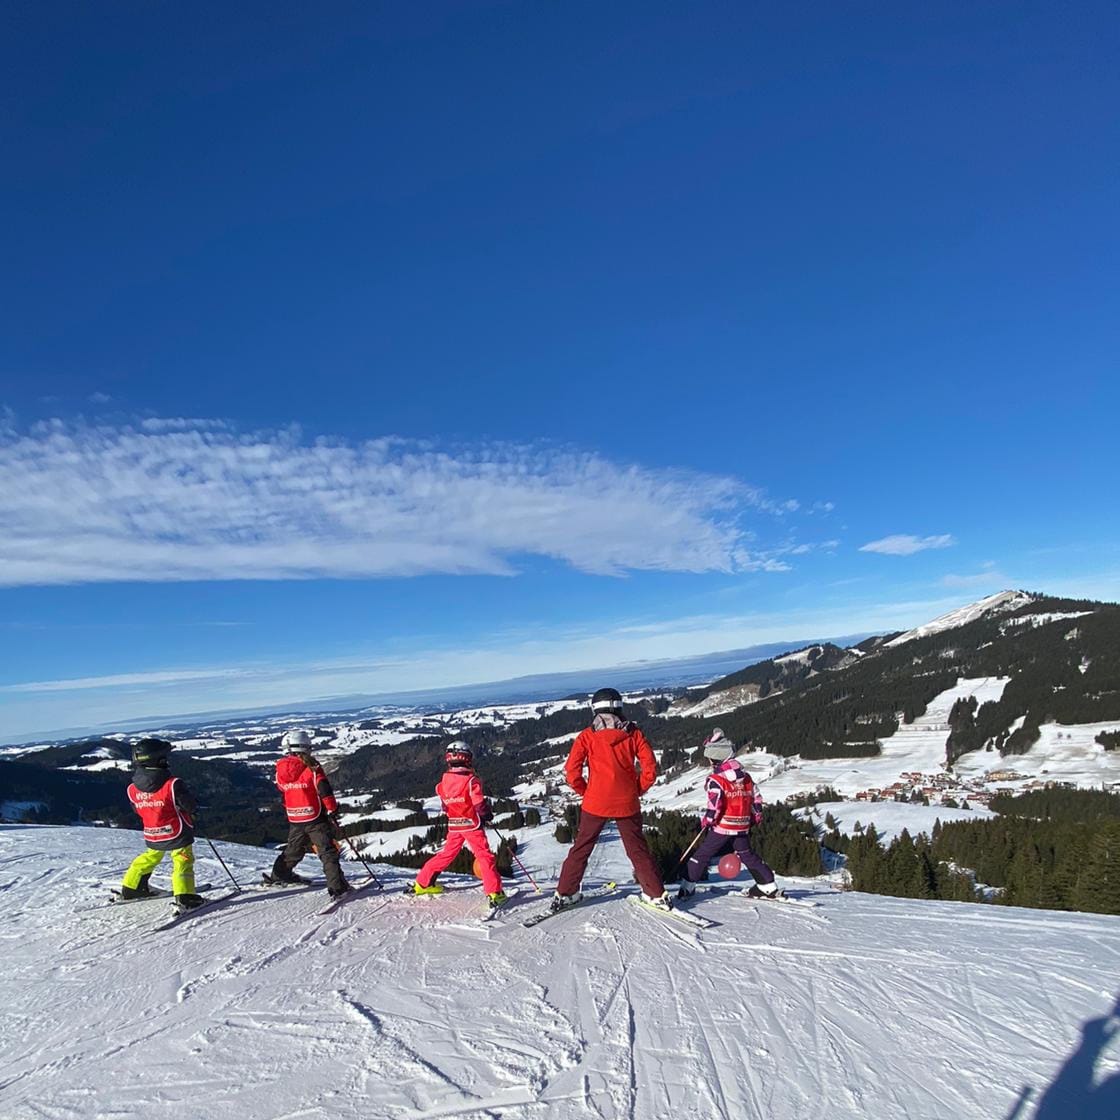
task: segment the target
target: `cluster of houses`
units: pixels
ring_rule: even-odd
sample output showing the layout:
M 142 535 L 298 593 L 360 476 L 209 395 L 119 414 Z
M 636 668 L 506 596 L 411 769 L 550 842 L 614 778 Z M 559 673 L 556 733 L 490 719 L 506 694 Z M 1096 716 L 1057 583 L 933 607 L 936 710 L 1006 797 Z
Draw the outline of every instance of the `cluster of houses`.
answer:
M 1072 783 L 1038 779 L 1027 780 L 1027 776 L 1010 769 L 990 770 L 981 777 L 962 779 L 945 770 L 932 775 L 919 772 L 903 772 L 892 785 L 880 788 L 871 788 L 856 793 L 855 800 L 869 802 L 892 800 L 915 800 L 920 797 L 932 804 L 952 802 L 960 806 L 966 802 L 970 805 L 988 806 L 991 799 L 999 790 L 991 788 L 993 783 L 1023 783 L 1016 787 L 1020 790 L 1028 790 L 1070 787 Z

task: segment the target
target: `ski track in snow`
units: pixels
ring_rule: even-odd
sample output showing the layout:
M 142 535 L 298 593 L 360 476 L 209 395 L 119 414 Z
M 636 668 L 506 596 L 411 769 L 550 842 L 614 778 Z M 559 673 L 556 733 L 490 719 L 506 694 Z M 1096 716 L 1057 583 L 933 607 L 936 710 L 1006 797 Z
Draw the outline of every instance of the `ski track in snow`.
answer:
M 393 893 L 363 895 L 320 917 L 320 891 L 248 891 L 161 934 L 150 931 L 167 917 L 165 902 L 98 906 L 138 848 L 136 833 L 17 826 L 0 829 L 0 871 L 6 905 L 0 936 L 6 962 L 0 1006 L 0 1115 L 6 1120 L 318 1120 L 484 1120 L 742 1120 L 799 1120 L 816 1115 L 932 1120 L 1007 1117 L 1027 1087 L 1037 1100 L 1073 1050 L 1085 1020 L 1108 1013 L 1120 993 L 1120 919 L 833 893 L 816 879 L 787 884 L 814 894 L 817 910 L 754 903 L 714 890 L 688 907 L 719 924 L 701 932 L 627 904 L 621 891 L 527 930 L 520 922 L 542 899 L 524 892 L 495 923 L 478 924 L 485 903 L 477 882 L 449 877 L 446 895 L 420 900 L 399 893 L 408 873 L 378 868 Z M 240 879 L 251 884 L 271 857 L 259 850 L 223 844 L 223 854 Z M 596 853 L 590 880 L 614 877 L 627 886 L 613 830 Z M 1120 1071 L 1119 1038 L 1098 1062 L 1098 1078 Z M 221 868 L 199 851 L 199 876 L 220 884 Z

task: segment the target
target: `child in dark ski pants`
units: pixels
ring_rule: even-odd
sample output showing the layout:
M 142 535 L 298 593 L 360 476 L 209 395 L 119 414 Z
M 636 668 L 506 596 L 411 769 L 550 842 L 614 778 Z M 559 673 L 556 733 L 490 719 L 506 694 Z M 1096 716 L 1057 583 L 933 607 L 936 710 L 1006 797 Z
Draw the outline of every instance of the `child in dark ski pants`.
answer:
M 762 820 L 762 799 L 750 776 L 734 757 L 735 747 L 717 727 L 704 745 L 705 756 L 713 762 L 713 770 L 706 783 L 708 802 L 701 816 L 701 824 L 706 833 L 688 860 L 678 893 L 679 898 L 694 894 L 694 884 L 705 878 L 710 862 L 733 850 L 756 882 L 750 893 L 773 898 L 779 895 L 773 871 L 753 849 L 750 842 L 750 830 Z

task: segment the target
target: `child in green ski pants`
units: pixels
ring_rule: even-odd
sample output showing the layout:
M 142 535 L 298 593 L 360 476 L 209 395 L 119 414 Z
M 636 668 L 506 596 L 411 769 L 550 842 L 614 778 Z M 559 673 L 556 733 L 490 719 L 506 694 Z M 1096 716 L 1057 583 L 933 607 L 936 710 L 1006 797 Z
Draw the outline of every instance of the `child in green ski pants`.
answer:
M 170 775 L 169 760 L 172 744 L 161 739 L 143 739 L 133 747 L 134 775 L 128 790 L 129 799 L 142 821 L 147 849 L 132 861 L 122 880 L 121 899 L 135 899 L 150 895 L 149 878 L 168 850 L 172 856 L 172 887 L 176 905 L 191 910 L 205 901 L 196 891 L 193 864 L 194 815 L 198 806 L 182 779 Z

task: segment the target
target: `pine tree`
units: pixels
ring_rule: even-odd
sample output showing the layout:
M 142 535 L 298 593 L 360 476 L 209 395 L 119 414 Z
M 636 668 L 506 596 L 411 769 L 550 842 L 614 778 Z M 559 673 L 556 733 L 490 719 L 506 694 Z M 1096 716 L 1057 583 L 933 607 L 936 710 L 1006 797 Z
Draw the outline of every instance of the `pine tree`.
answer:
M 1111 823 L 1100 828 L 1091 843 L 1085 872 L 1078 886 L 1077 900 L 1079 909 L 1097 913 L 1120 914 L 1120 825 Z

